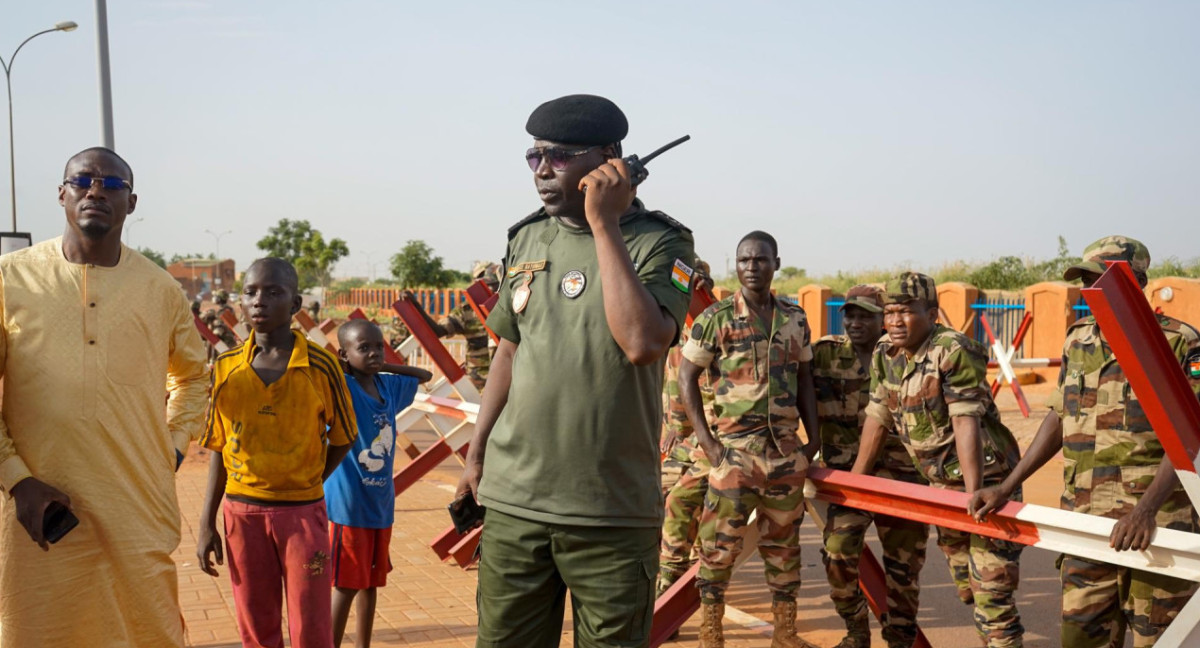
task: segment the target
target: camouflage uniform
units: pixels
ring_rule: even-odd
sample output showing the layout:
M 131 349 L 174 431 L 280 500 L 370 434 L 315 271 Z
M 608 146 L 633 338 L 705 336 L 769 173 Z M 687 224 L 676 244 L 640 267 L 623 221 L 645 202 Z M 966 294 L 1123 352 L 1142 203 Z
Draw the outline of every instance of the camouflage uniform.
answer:
M 769 334 L 763 330 L 740 292 L 711 306 L 696 319 L 690 340 L 683 348 L 683 356 L 697 366 L 716 369 L 720 374 L 715 386 L 713 429 L 724 447 L 722 460 L 712 468 L 700 523 L 701 565 L 698 583 L 704 604 L 722 603 L 752 510 L 757 510 L 757 523 L 761 533 L 758 546 L 764 562 L 767 583 L 776 601 L 793 602 L 800 583 L 799 527 L 803 516 L 803 487 L 808 464 L 796 435 L 800 424 L 797 373 L 801 363 L 813 360 L 809 329 L 804 311 L 798 306 L 776 298 Z
M 694 561 L 700 511 L 708 488 L 708 479 L 711 463 L 695 443 L 692 426 L 680 399 L 678 377 L 683 345 L 688 340 L 685 332 L 679 345 L 669 351 L 666 361 L 663 398 L 663 419 L 664 431 L 676 440 L 665 454 L 662 470 L 662 480 L 665 496 L 665 513 L 660 546 L 660 561 L 657 591 L 660 595 L 685 573 Z M 710 371 L 700 379 L 700 390 L 706 417 L 713 421 L 712 403 L 713 397 L 711 385 L 714 378 Z
M 482 391 L 485 385 L 494 349 L 490 344 L 490 337 L 486 329 L 469 304 L 457 308 L 437 323 L 450 335 L 461 335 L 465 338 L 467 347 L 465 368 L 468 378 L 477 389 Z
M 881 542 L 888 595 L 887 612 L 883 619 L 883 638 L 891 645 L 911 647 L 917 632 L 916 618 L 919 608 L 919 574 L 924 564 L 929 528 L 926 524 L 868 512 L 830 503 L 823 535 L 822 556 L 831 590 L 831 599 L 850 632 L 849 638 L 869 646 L 868 611 L 865 597 L 859 586 L 859 563 L 863 550 L 866 531 L 874 521 Z M 826 336 L 814 344 L 813 372 L 818 410 L 822 460 L 827 467 L 845 470 L 851 469 L 858 454 L 866 407 L 870 400 L 870 378 L 868 368 L 861 363 L 851 341 L 843 336 Z M 889 432 L 882 456 L 875 466 L 874 475 L 914 483 L 924 483 L 899 438 Z
M 1003 424 L 991 398 L 986 376 L 987 353 L 980 344 L 945 326 L 935 325 L 925 343 L 910 357 L 886 337 L 878 343 L 871 362 L 872 394 L 865 413 L 898 433 L 922 477 L 935 487 L 961 491 L 965 489 L 956 451 L 952 417 L 978 416 L 983 452 L 981 483 L 985 486 L 999 484 L 1019 461 L 1019 448 L 1010 431 Z M 938 544 L 947 557 L 959 593 L 969 587 L 975 608 L 974 621 L 981 638 L 991 647 L 1021 647 L 1023 631 L 1014 596 L 1019 580 L 1020 544 L 938 526 Z M 936 300 L 934 279 L 915 273 L 905 273 L 889 283 L 887 301 L 895 303 L 914 298 Z
M 1093 317 L 1078 320 L 1067 330 L 1058 384 L 1048 403 L 1063 422 L 1064 489 L 1061 508 L 1116 519 L 1128 514 L 1146 492 L 1165 456 L 1163 448 Z M 1123 637 L 1125 624 L 1134 630 L 1134 647 L 1151 646 L 1198 589 L 1194 582 L 1064 555 L 1060 565 L 1063 596 L 1061 636 L 1062 645 L 1082 648 L 1108 646 L 1112 637 Z M 1194 327 L 1160 314 L 1157 318 L 1169 345 L 1189 376 L 1193 390 L 1200 394 L 1200 336 Z M 1145 273 L 1150 255 L 1140 243 L 1123 237 L 1110 237 L 1088 247 L 1083 256 L 1090 261 L 1112 258 L 1129 259 L 1134 270 Z M 1155 518 L 1156 526 L 1194 533 L 1199 531 L 1192 503 L 1180 485 L 1165 500 Z M 1077 268 L 1100 272 L 1104 267 L 1086 266 L 1087 260 Z M 1199 363 L 1193 372 L 1191 362 Z

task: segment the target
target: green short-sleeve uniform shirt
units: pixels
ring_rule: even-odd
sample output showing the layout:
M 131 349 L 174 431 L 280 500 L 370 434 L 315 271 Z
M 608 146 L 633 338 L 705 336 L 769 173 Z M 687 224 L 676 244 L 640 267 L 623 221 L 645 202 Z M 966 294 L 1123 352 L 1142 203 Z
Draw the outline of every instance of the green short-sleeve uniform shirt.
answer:
M 878 343 L 872 357 L 871 380 L 871 401 L 865 409 L 866 414 L 897 432 L 923 477 L 933 485 L 962 490 L 963 478 L 959 464 L 952 418 L 958 416 L 978 416 L 983 446 L 982 484 L 998 484 L 1020 460 L 1019 449 L 1014 437 L 1003 423 L 991 397 L 986 377 L 987 353 L 983 346 L 955 330 L 936 324 L 925 342 L 911 357 L 885 337 Z
M 659 443 L 664 360 L 644 366 L 632 366 L 614 339 L 604 314 L 603 289 L 592 231 L 573 227 L 540 211 L 511 229 L 498 303 L 488 317 L 487 326 L 499 336 L 520 345 L 514 359 L 508 401 L 489 437 L 479 495 L 482 504 L 510 515 L 553 524 L 596 526 L 656 527 L 662 523 Z M 640 280 L 660 306 L 682 327 L 690 300 L 691 262 L 695 257 L 691 232 L 659 212 L 648 212 L 638 200 L 634 212 L 621 220 L 622 234 Z M 530 277 L 527 300 L 519 313 L 513 303 Z

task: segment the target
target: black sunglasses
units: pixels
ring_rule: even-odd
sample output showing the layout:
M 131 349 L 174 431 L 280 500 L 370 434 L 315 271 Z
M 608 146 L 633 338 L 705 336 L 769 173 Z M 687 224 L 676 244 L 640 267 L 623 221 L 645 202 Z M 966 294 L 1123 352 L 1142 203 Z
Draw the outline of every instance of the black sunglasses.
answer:
M 572 150 L 554 147 L 536 148 L 531 148 L 526 151 L 525 158 L 531 170 L 536 172 L 544 158 L 554 171 L 564 171 L 573 158 L 594 150 L 596 146 Z
M 119 177 L 113 176 L 96 177 L 84 175 L 79 175 L 64 179 L 63 186 L 69 185 L 81 189 L 90 189 L 98 180 L 102 188 L 106 190 L 132 189 L 132 185 L 127 181 Z

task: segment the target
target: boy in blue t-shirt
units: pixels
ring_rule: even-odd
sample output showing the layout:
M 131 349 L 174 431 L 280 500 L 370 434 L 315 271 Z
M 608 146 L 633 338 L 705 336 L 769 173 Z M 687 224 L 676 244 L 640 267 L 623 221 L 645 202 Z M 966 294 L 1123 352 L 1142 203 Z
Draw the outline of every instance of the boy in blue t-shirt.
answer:
M 389 546 L 394 513 L 393 465 L 396 415 L 412 403 L 419 384 L 431 379 L 432 373 L 418 368 L 386 364 L 384 360 L 384 338 L 378 326 L 366 320 L 350 320 L 338 329 L 339 357 L 348 368 L 346 377 L 360 433 L 352 448 L 325 484 L 326 503 L 331 527 L 331 552 L 333 571 L 332 617 L 335 646 L 341 644 L 352 601 L 358 598 L 356 646 L 363 648 L 369 646 L 376 604 L 376 588 L 384 585 L 390 568 Z

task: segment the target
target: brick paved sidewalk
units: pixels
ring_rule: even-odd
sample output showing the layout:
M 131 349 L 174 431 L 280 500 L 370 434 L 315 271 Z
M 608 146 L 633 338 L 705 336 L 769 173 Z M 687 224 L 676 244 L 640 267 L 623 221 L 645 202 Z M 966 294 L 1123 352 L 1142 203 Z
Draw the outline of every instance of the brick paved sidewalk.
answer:
M 455 469 L 452 462 L 441 468 L 406 491 L 398 501 L 391 550 L 393 568 L 386 587 L 380 589 L 372 646 L 474 647 L 476 621 L 474 569 L 464 571 L 452 563 L 440 563 L 427 543 L 450 524 L 444 508 L 452 498 Z M 179 473 L 177 488 L 183 520 L 181 545 L 174 555 L 179 571 L 181 605 L 187 627 L 188 645 L 197 648 L 240 648 L 228 570 L 219 565 L 220 577 L 212 578 L 197 567 L 195 527 L 200 514 L 207 475 L 207 457 L 194 448 Z M 765 648 L 771 641 L 760 629 L 748 628 L 726 621 L 729 648 Z M 761 578 L 760 567 L 748 567 L 740 576 L 753 575 L 751 582 L 734 584 L 734 592 L 742 591 L 737 598 L 754 598 L 755 582 Z M 667 645 L 695 646 L 698 617 L 685 626 L 678 641 Z M 563 646 L 572 646 L 569 610 L 564 625 Z M 352 612 L 343 646 L 352 644 L 354 621 Z
M 450 524 L 445 509 L 451 498 L 460 469 L 451 459 L 407 491 L 397 501 L 391 553 L 394 568 L 379 595 L 372 646 L 473 646 L 476 626 L 475 593 L 476 572 L 438 561 L 427 543 Z M 175 555 L 179 570 L 181 604 L 188 630 L 189 646 L 209 648 L 240 647 L 227 568 L 218 567 L 221 576 L 212 579 L 197 568 L 195 527 L 202 506 L 208 459 L 194 448 L 178 474 L 178 492 L 182 517 L 182 542 Z M 935 647 L 977 646 L 970 609 L 958 603 L 948 577 L 945 562 L 931 535 L 927 563 L 922 575 L 922 608 L 919 622 Z M 1029 648 L 1048 647 L 1057 644 L 1059 586 L 1052 553 L 1028 549 L 1023 555 L 1019 603 L 1026 627 L 1025 645 Z M 798 598 L 800 631 L 805 638 L 821 646 L 834 646 L 845 631 L 833 609 L 819 553 L 820 537 L 813 525 L 806 520 L 801 531 L 804 565 Z M 770 596 L 763 583 L 761 560 L 755 557 L 736 573 L 728 593 L 729 605 L 746 615 L 731 612 L 724 623 L 729 648 L 765 648 L 770 645 Z M 1027 500 L 1055 507 L 1061 484 L 1061 464 L 1056 461 L 1047 465 L 1026 488 Z M 1045 409 L 1036 410 L 1031 419 L 1022 419 L 1006 390 L 997 401 L 1023 447 L 1028 444 Z M 667 646 L 697 646 L 698 614 L 683 627 L 679 639 Z M 431 432 L 416 432 L 413 440 L 423 448 L 434 440 Z M 573 645 L 569 611 L 564 624 L 563 646 Z M 352 645 L 354 621 L 352 612 L 344 645 Z M 872 622 L 875 645 L 883 645 L 876 622 Z

